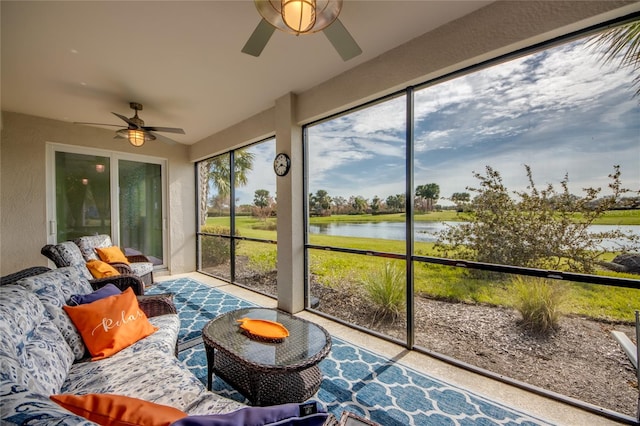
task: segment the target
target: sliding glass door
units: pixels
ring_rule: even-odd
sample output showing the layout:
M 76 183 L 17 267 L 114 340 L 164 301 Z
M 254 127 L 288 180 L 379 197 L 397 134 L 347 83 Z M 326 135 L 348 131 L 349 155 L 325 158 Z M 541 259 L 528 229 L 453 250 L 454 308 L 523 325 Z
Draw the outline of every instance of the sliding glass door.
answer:
M 118 163 L 119 213 L 120 246 L 137 251 L 154 258 L 154 263 L 163 259 L 162 171 L 161 165 L 120 159 Z
M 84 235 L 109 234 L 114 242 L 131 254 L 142 253 L 150 257 L 155 265 L 164 265 L 166 249 L 164 232 L 165 212 L 164 198 L 165 190 L 164 174 L 165 160 L 50 144 L 49 149 L 49 193 L 48 206 L 49 234 L 48 239 L 50 243 L 72 240 Z

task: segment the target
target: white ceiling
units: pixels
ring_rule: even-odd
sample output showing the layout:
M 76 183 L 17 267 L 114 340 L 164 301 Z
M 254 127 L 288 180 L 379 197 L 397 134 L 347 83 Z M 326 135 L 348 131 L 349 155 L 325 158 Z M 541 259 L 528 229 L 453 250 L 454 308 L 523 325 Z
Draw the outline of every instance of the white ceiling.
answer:
M 276 30 L 260 57 L 256 58 L 239 52 L 261 19 L 252 0 L 219 1 L 1 1 L 1 5 L 1 110 L 73 122 L 122 123 L 111 111 L 130 117 L 129 101 L 141 102 L 145 108 L 140 114 L 146 125 L 184 128 L 186 135 L 167 135 L 181 143 L 192 144 L 248 117 L 273 106 L 274 100 L 289 92 L 301 92 L 435 28 L 487 5 L 491 1 L 417 1 L 345 0 L 340 19 L 364 51 L 361 55 L 347 62 L 343 61 L 322 33 L 296 37 Z

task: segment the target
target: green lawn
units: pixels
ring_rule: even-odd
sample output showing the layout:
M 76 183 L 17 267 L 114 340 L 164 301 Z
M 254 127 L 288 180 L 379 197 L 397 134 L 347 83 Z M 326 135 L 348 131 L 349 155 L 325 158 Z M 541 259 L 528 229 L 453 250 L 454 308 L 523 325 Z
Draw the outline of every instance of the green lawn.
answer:
M 509 277 L 497 280 L 477 277 L 460 268 L 438 265 L 417 263 L 414 272 L 414 286 L 416 292 L 443 299 L 511 306 L 514 302 Z M 634 321 L 634 309 L 640 309 L 640 290 L 597 285 L 551 281 L 556 285 L 566 286 L 566 302 L 564 312 L 615 321 Z M 389 259 L 317 250 L 312 250 L 310 257 L 311 272 L 327 285 L 342 285 L 347 282 L 356 284 L 368 274 L 377 269 L 381 270 Z M 406 249 L 404 241 L 317 235 L 312 235 L 309 242 L 318 245 L 351 248 L 371 251 L 404 254 Z M 239 234 L 246 237 L 275 240 L 277 236 L 275 231 L 260 229 L 262 224 L 259 220 L 251 217 L 238 217 L 236 224 Z M 238 246 L 238 253 L 255 259 L 255 264 L 264 264 L 266 259 L 275 259 L 276 245 L 254 243 L 247 244 L 241 242 Z M 311 219 L 311 223 L 325 223 L 333 221 L 404 221 L 403 214 L 373 216 L 369 215 L 355 216 L 348 215 L 316 218 Z M 608 214 L 603 217 L 603 223 L 635 225 L 640 223 L 640 212 L 629 212 L 621 211 Z M 456 213 L 447 211 L 420 215 L 423 220 L 454 220 Z M 427 255 L 434 254 L 432 243 L 415 243 L 415 253 Z M 207 225 L 228 225 L 228 218 L 208 218 Z M 632 278 L 638 278 L 634 275 L 609 272 L 605 275 Z M 394 261 L 400 268 L 404 268 L 404 261 Z

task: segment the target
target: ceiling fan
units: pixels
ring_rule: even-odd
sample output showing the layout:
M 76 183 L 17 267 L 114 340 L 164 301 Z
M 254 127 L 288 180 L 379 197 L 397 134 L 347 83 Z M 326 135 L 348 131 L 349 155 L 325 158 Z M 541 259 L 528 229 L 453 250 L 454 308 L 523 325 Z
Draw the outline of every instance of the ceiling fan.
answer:
M 323 31 L 326 36 L 345 62 L 362 53 L 362 50 L 338 18 L 342 5 L 343 0 L 254 0 L 256 8 L 263 18 L 258 25 L 242 49 L 243 53 L 258 57 L 276 29 L 295 35 L 308 34 Z
M 130 102 L 129 105 L 135 112 L 134 117 L 128 118 L 123 115 L 113 112 L 111 113 L 123 120 L 128 126 L 99 123 L 76 122 L 73 124 L 84 124 L 123 127 L 126 127 L 116 131 L 116 138 L 121 138 L 128 139 L 131 144 L 138 147 L 143 145 L 145 142 L 157 139 L 168 144 L 173 145 L 177 144 L 177 142 L 167 137 L 154 133 L 157 132 L 164 132 L 180 134 L 185 134 L 184 130 L 180 128 L 150 126 L 146 126 L 143 120 L 138 117 L 138 111 L 143 110 L 143 105 L 135 102 Z

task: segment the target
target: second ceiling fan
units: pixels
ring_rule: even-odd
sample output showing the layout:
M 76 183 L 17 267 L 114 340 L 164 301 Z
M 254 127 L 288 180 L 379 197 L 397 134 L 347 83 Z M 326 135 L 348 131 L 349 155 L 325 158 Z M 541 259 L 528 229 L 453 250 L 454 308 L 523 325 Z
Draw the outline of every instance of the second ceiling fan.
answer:
M 295 35 L 308 34 L 322 31 L 345 62 L 363 52 L 338 17 L 342 7 L 343 0 L 254 0 L 256 8 L 263 18 L 258 25 L 244 46 L 241 52 L 254 56 L 259 56 L 276 29 Z
M 126 127 L 116 131 L 116 138 L 128 139 L 131 144 L 135 146 L 141 146 L 147 141 L 158 139 L 165 143 L 172 145 L 178 144 L 177 142 L 167 137 L 160 135 L 154 132 L 165 132 L 179 134 L 185 134 L 184 130 L 180 128 L 163 127 L 153 126 L 146 126 L 143 120 L 138 117 L 138 111 L 143 110 L 143 105 L 136 102 L 130 102 L 129 105 L 135 112 L 134 116 L 130 118 L 114 112 L 111 113 L 125 122 L 127 126 L 98 123 L 77 122 L 74 124 L 88 124 L 121 127 Z

